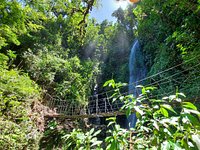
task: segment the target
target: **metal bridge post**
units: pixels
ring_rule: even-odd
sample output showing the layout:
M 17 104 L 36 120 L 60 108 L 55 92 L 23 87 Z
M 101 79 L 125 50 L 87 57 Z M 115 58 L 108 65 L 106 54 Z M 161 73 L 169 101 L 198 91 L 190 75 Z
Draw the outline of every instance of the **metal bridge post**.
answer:
M 94 96 L 96 97 L 96 115 L 98 112 L 98 95 Z
M 104 99 L 105 103 L 105 112 L 106 114 L 107 107 L 106 98 Z
M 107 109 L 109 113 L 110 110 L 112 113 L 113 107 L 112 109 L 112 104 L 110 104 L 109 97 L 106 91 L 106 100 L 107 100 L 110 107 L 110 109 Z

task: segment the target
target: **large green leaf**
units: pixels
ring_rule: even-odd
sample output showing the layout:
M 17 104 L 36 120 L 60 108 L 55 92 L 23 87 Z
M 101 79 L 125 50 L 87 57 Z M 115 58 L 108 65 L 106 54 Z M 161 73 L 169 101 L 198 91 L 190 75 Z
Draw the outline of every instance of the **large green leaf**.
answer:
M 185 108 L 194 109 L 192 110 L 197 110 L 197 107 L 195 105 L 190 102 L 183 102 L 183 107 Z
M 194 134 L 193 136 L 192 134 L 192 139 L 196 144 L 199 150 L 200 148 L 200 135 L 198 134 Z
M 161 145 L 161 150 L 170 150 L 171 146 L 170 142 L 166 141 L 164 141 Z
M 166 117 L 170 116 L 169 115 L 168 112 L 165 108 L 161 107 L 160 110 L 161 114 L 162 114 Z
M 167 104 L 164 104 L 160 105 L 160 106 L 173 112 L 176 114 L 175 110 L 173 109 L 171 105 Z
M 140 106 L 134 106 L 135 111 L 139 113 L 141 115 L 145 114 L 144 113 L 144 112 L 141 108 Z
M 195 114 L 199 116 L 200 116 L 200 112 L 196 110 L 186 109 L 188 108 L 183 108 L 183 111 L 186 113 L 192 114 L 190 113 Z
M 180 116 L 182 116 L 186 118 L 194 125 L 200 126 L 200 122 L 199 122 L 198 118 L 191 114 L 183 114 Z

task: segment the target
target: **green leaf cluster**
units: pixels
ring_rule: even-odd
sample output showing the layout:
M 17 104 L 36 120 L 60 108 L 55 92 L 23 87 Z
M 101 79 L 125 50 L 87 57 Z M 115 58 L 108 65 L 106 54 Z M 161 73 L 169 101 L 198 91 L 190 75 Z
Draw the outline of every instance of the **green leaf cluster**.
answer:
M 183 101 L 185 95 L 182 93 L 176 93 L 176 95 L 171 95 L 162 99 L 155 99 L 150 96 L 152 92 L 156 88 L 152 87 L 148 87 L 139 86 L 142 90 L 142 94 L 138 98 L 134 98 L 130 95 L 124 96 L 121 99 L 124 104 L 120 111 L 125 111 L 128 116 L 134 112 L 136 113 L 138 119 L 137 122 L 136 127 L 129 130 L 121 128 L 116 122 L 116 117 L 107 118 L 108 124 L 107 136 L 104 141 L 98 141 L 96 137 L 100 131 L 94 132 L 94 127 L 89 131 L 85 133 L 79 129 L 75 129 L 70 133 L 63 136 L 66 144 L 64 149 L 94 149 L 92 148 L 100 149 L 100 147 L 104 147 L 105 149 L 110 150 L 117 149 L 115 150 L 132 149 L 149 149 L 153 150 L 155 149 L 168 150 L 177 149 L 186 150 L 195 149 L 193 150 L 199 149 L 200 129 L 200 124 L 199 119 L 200 113 L 195 105 L 190 102 Z M 95 145 L 99 147 L 92 147 Z M 105 83 L 108 85 L 109 82 Z M 98 145 L 102 143 L 105 142 L 101 145 Z
M 94 0 L 87 1 L 77 0 L 60 0 L 56 1 L 52 0 L 38 0 L 34 1 L 24 0 L 1 0 L 0 5 L 0 72 L 0 114 L 1 130 L 0 143 L 0 149 L 38 149 L 40 134 L 37 129 L 36 124 L 38 118 L 30 118 L 38 113 L 30 115 L 32 104 L 39 99 L 41 92 L 44 98 L 46 93 L 57 99 L 60 99 L 75 103 L 77 107 L 85 105 L 87 102 L 86 96 L 90 95 L 90 91 L 95 80 L 94 74 L 98 72 L 97 66 L 98 62 L 93 61 L 94 59 L 90 57 L 83 57 L 81 53 L 86 46 L 83 42 L 88 34 L 85 29 L 88 21 L 88 14 L 92 7 L 97 2 Z M 49 99 L 46 99 L 47 103 Z
M 40 95 L 40 90 L 37 84 L 36 84 L 24 73 L 13 69 L 9 70 L 6 69 L 7 65 L 7 61 L 6 56 L 2 54 L 3 61 L 0 61 L 4 64 L 0 68 L 0 133 L 1 131 L 0 140 L 0 149 L 21 149 L 25 148 L 37 149 L 39 140 L 41 134 L 38 130 L 34 121 L 29 116 L 30 111 L 31 109 L 31 105 L 33 101 L 39 99 Z
M 199 20 L 199 8 L 200 4 L 199 1 L 195 1 L 183 0 L 184 1 L 174 0 L 165 1 L 159 0 L 144 0 L 139 2 L 133 12 L 137 18 L 138 24 L 137 30 L 141 45 L 144 52 L 146 65 L 148 71 L 148 75 L 152 75 L 172 67 L 177 66 L 166 72 L 152 78 L 146 82 L 150 83 L 155 82 L 155 84 L 159 89 L 157 94 L 172 92 L 177 87 L 184 93 L 189 97 L 199 96 L 197 88 L 200 81 L 198 77 L 199 75 L 199 66 L 194 67 L 199 63 L 199 54 L 200 44 L 199 40 L 200 35 L 199 28 L 200 28 L 198 20 Z M 160 79 L 163 79 L 160 83 Z
M 100 147 L 100 146 L 102 142 L 103 141 L 99 141 L 96 136 L 101 132 L 100 130 L 96 131 L 95 131 L 93 127 L 91 130 L 85 133 L 83 132 L 79 129 L 75 129 L 69 134 L 64 135 L 62 138 L 64 139 L 65 143 L 63 147 L 65 149 L 83 150 L 103 150 Z
M 172 95 L 168 97 L 164 97 L 163 99 L 154 99 L 151 95 L 151 91 L 155 89 L 151 87 L 142 87 L 143 94 L 137 98 L 130 101 L 130 97 L 125 98 L 125 105 L 121 108 L 126 112 L 127 116 L 134 112 L 135 112 L 138 119 L 136 126 L 134 130 L 137 134 L 133 138 L 134 144 L 134 148 L 139 149 L 170 149 L 168 150 L 175 149 L 187 149 L 185 150 L 194 149 L 199 149 L 199 136 L 200 124 L 199 119 L 200 113 L 195 105 L 189 102 L 182 101 L 180 97 L 185 96 L 185 95 L 181 93 L 177 93 L 176 95 Z M 197 138 L 195 141 L 193 137 Z

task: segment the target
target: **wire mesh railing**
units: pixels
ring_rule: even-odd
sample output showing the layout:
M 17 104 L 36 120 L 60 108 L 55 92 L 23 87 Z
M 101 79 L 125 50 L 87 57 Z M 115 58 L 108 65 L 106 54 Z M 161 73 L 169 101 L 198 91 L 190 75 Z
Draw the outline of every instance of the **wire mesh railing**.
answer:
M 199 76 L 200 71 L 199 69 L 200 63 L 198 63 L 193 66 L 178 72 L 173 72 L 175 73 L 168 75 L 170 76 L 164 76 L 162 79 L 160 75 L 167 72 L 177 68 L 184 64 L 185 63 L 182 63 L 160 72 L 153 75 L 145 78 L 140 81 L 144 81 L 149 80 L 153 81 L 146 84 L 146 86 L 156 86 L 161 89 L 159 90 L 162 92 L 158 94 L 158 93 L 153 96 L 156 97 L 167 96 L 170 94 L 175 94 L 177 88 L 178 86 L 178 91 L 187 93 L 186 94 L 186 95 L 191 91 L 196 91 L 193 93 L 197 93 L 196 97 L 199 97 L 200 89 L 200 74 Z M 45 99 L 48 99 L 48 105 L 50 108 L 54 108 L 58 114 L 69 115 L 67 116 L 80 115 L 98 115 L 102 113 L 112 113 L 120 110 L 120 109 L 123 105 L 123 104 L 120 100 L 116 100 L 114 103 L 112 100 L 113 98 L 111 94 L 115 92 L 114 88 L 113 90 L 109 90 L 98 94 L 94 94 L 94 95 L 88 97 L 88 104 L 85 106 L 79 106 L 75 103 L 73 102 L 77 100 L 62 100 L 57 97 L 53 97 L 47 94 Z M 122 92 L 121 95 L 128 95 L 127 89 Z M 154 81 L 154 77 L 155 77 L 158 76 L 160 77 L 158 79 Z M 167 89 L 168 86 L 169 88 L 172 84 L 173 82 L 174 87 L 170 88 Z M 131 85 L 137 85 L 136 82 L 135 83 L 131 83 Z M 190 83 L 196 83 L 195 87 Z M 188 62 L 192 61 L 194 58 L 193 58 L 188 61 Z M 184 77 L 187 72 L 187 78 Z M 188 77 L 188 72 L 191 72 L 189 76 Z M 191 88 L 187 86 L 191 84 Z M 125 85 L 129 87 L 130 84 Z M 200 55 L 199 55 L 195 57 L 199 57 Z

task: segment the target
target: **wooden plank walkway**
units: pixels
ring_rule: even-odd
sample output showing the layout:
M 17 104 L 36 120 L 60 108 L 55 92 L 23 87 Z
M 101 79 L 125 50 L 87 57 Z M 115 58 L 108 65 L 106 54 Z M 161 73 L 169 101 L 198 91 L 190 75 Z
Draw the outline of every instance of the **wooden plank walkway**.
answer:
M 74 119 L 89 118 L 104 117 L 109 117 L 114 116 L 125 115 L 125 112 L 116 111 L 114 112 L 110 112 L 94 114 L 87 114 L 73 115 L 57 114 L 51 115 L 49 114 L 44 116 L 46 117 L 59 118 Z
M 103 117 L 107 117 L 118 116 L 125 115 L 125 112 L 117 111 L 113 112 L 105 112 L 107 113 L 103 112 L 105 113 L 92 114 L 72 115 L 59 114 L 55 114 L 51 115 L 52 114 L 45 115 L 45 117 L 55 118 L 59 118 L 74 119 L 89 118 Z

